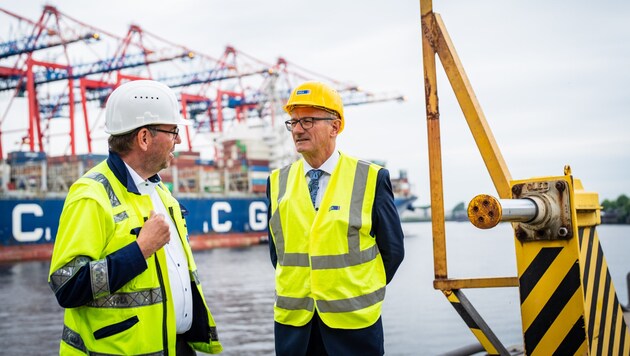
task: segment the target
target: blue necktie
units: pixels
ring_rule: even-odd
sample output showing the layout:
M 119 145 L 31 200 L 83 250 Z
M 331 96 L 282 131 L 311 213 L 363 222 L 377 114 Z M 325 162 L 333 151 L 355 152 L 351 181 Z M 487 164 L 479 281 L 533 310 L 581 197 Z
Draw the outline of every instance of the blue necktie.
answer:
M 308 172 L 308 176 L 310 177 L 310 181 L 308 185 L 308 189 L 309 189 L 311 200 L 314 207 L 315 207 L 315 204 L 317 195 L 319 188 L 319 179 L 323 173 L 323 171 L 318 169 L 313 169 Z

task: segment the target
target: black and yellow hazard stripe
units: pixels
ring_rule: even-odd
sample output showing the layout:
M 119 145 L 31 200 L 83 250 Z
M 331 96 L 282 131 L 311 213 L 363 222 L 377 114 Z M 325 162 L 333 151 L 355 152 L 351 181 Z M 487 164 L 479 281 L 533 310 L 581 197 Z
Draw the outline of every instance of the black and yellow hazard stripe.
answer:
M 521 300 L 521 312 L 526 355 L 549 355 L 554 354 L 565 355 L 584 354 L 587 349 L 584 314 L 584 308 L 577 251 L 566 241 L 556 241 L 521 244 L 517 244 L 517 259 L 519 274 L 519 288 Z
M 595 227 L 581 227 L 578 232 L 582 277 L 584 289 L 586 332 L 589 345 L 589 353 L 593 355 L 630 355 L 630 335 L 623 314 L 598 237 Z
M 461 290 L 446 291 L 445 294 L 453 307 L 462 318 L 477 339 L 489 355 L 508 355 L 509 353 L 472 305 L 465 296 Z

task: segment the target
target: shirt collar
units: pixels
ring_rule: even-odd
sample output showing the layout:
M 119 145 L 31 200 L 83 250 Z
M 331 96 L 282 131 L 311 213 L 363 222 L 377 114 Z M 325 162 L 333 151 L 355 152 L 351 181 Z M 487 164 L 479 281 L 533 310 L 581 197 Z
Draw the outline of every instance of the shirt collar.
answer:
M 138 195 L 141 194 L 136 184 L 133 177 L 130 172 L 132 171 L 135 173 L 122 159 L 117 153 L 110 151 L 107 161 L 107 164 L 121 184 L 127 189 L 127 191 Z M 158 174 L 156 174 L 147 180 L 154 183 L 158 184 L 161 180 Z
M 146 181 L 142 179 L 136 171 L 126 163 L 124 163 L 137 189 L 141 195 L 148 195 L 155 190 L 155 187 L 159 184 L 159 180 L 157 181 L 152 181 L 151 178 L 147 179 Z
M 332 154 L 318 169 L 323 171 L 329 175 L 331 175 L 338 161 L 339 161 L 340 153 L 335 149 Z M 304 168 L 304 173 L 307 174 L 310 170 L 314 169 L 316 169 L 311 166 L 302 157 Z

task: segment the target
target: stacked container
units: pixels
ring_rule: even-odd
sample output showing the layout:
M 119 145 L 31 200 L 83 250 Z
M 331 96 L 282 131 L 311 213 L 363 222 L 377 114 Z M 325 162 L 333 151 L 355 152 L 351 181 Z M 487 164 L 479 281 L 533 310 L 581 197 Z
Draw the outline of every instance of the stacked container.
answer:
M 10 179 L 10 184 L 18 190 L 29 191 L 34 192 L 45 191 L 47 187 L 46 176 L 46 156 L 44 152 L 27 152 L 18 151 L 14 152 L 9 152 L 7 162 L 11 166 Z
M 266 180 L 269 175 L 269 165 L 271 153 L 270 147 L 261 140 L 247 139 L 242 139 L 238 140 L 228 140 L 223 142 L 223 155 L 218 163 L 219 167 L 223 168 L 225 172 L 225 180 L 228 182 L 227 187 L 228 192 L 252 193 L 264 193 L 266 188 Z
M 200 157 L 200 152 L 183 151 L 174 153 L 175 158 L 172 161 L 170 166 L 166 169 L 161 171 L 160 175 L 165 184 L 175 192 L 182 193 L 196 193 L 200 192 L 200 186 L 199 169 L 196 163 Z
M 10 176 L 10 172 L 11 170 L 9 164 L 1 160 L 0 161 L 0 191 L 15 190 L 16 188 L 15 183 L 11 181 Z
M 86 154 L 71 156 L 63 156 L 47 157 L 47 187 L 49 192 L 67 192 L 69 188 L 75 181 L 86 173 L 90 169 L 102 161 L 107 159 L 107 155 Z
M 201 192 L 208 193 L 224 193 L 224 184 L 223 175 L 221 171 L 217 169 L 214 161 L 210 160 L 204 160 L 200 159 L 195 162 L 199 169 L 199 181 Z

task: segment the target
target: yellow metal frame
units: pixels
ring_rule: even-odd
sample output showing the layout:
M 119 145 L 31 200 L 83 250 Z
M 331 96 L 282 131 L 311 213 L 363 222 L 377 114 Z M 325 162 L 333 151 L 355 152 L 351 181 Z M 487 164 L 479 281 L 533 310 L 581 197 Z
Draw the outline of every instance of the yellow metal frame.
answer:
M 466 299 L 461 289 L 468 288 L 511 287 L 518 286 L 518 277 L 448 279 L 447 265 L 442 170 L 439 113 L 435 56 L 438 55 L 457 98 L 494 185 L 502 198 L 508 198 L 510 194 L 510 174 L 463 68 L 441 17 L 433 12 L 432 0 L 420 0 L 423 60 L 429 160 L 434 262 L 434 288 L 441 290 L 466 323 L 479 342 L 490 355 L 506 355 L 507 351 L 473 307 Z
M 433 12 L 432 0 L 420 0 L 424 78 L 429 160 L 434 262 L 434 288 L 441 290 L 464 320 L 480 343 L 489 354 L 507 354 L 506 350 L 460 290 L 466 288 L 519 287 L 525 353 L 533 355 L 562 354 L 630 354 L 630 335 L 621 310 L 595 228 L 600 222 L 600 210 L 597 194 L 584 192 L 580 181 L 572 177 L 568 165 L 562 177 L 546 177 L 513 181 L 446 29 L 441 17 Z M 561 227 L 572 231 L 563 239 L 547 239 L 545 230 L 536 230 L 534 238 L 520 240 L 515 236 L 518 277 L 452 279 L 448 277 L 443 196 L 442 164 L 436 70 L 436 54 L 440 60 L 500 199 L 512 199 L 512 187 L 521 184 L 542 185 L 560 182 L 569 190 L 569 202 L 564 202 L 563 217 L 571 222 Z
M 435 289 L 445 290 L 466 288 L 511 287 L 518 286 L 518 279 L 514 277 L 482 278 L 476 279 L 448 279 L 447 268 L 444 209 L 439 114 L 435 55 L 438 55 L 453 89 L 495 187 L 500 197 L 504 199 L 510 198 L 510 184 L 511 176 L 475 95 L 443 22 L 439 14 L 432 13 L 432 0 L 420 0 L 422 20 L 422 41 L 424 72 L 430 178 L 435 283 Z

